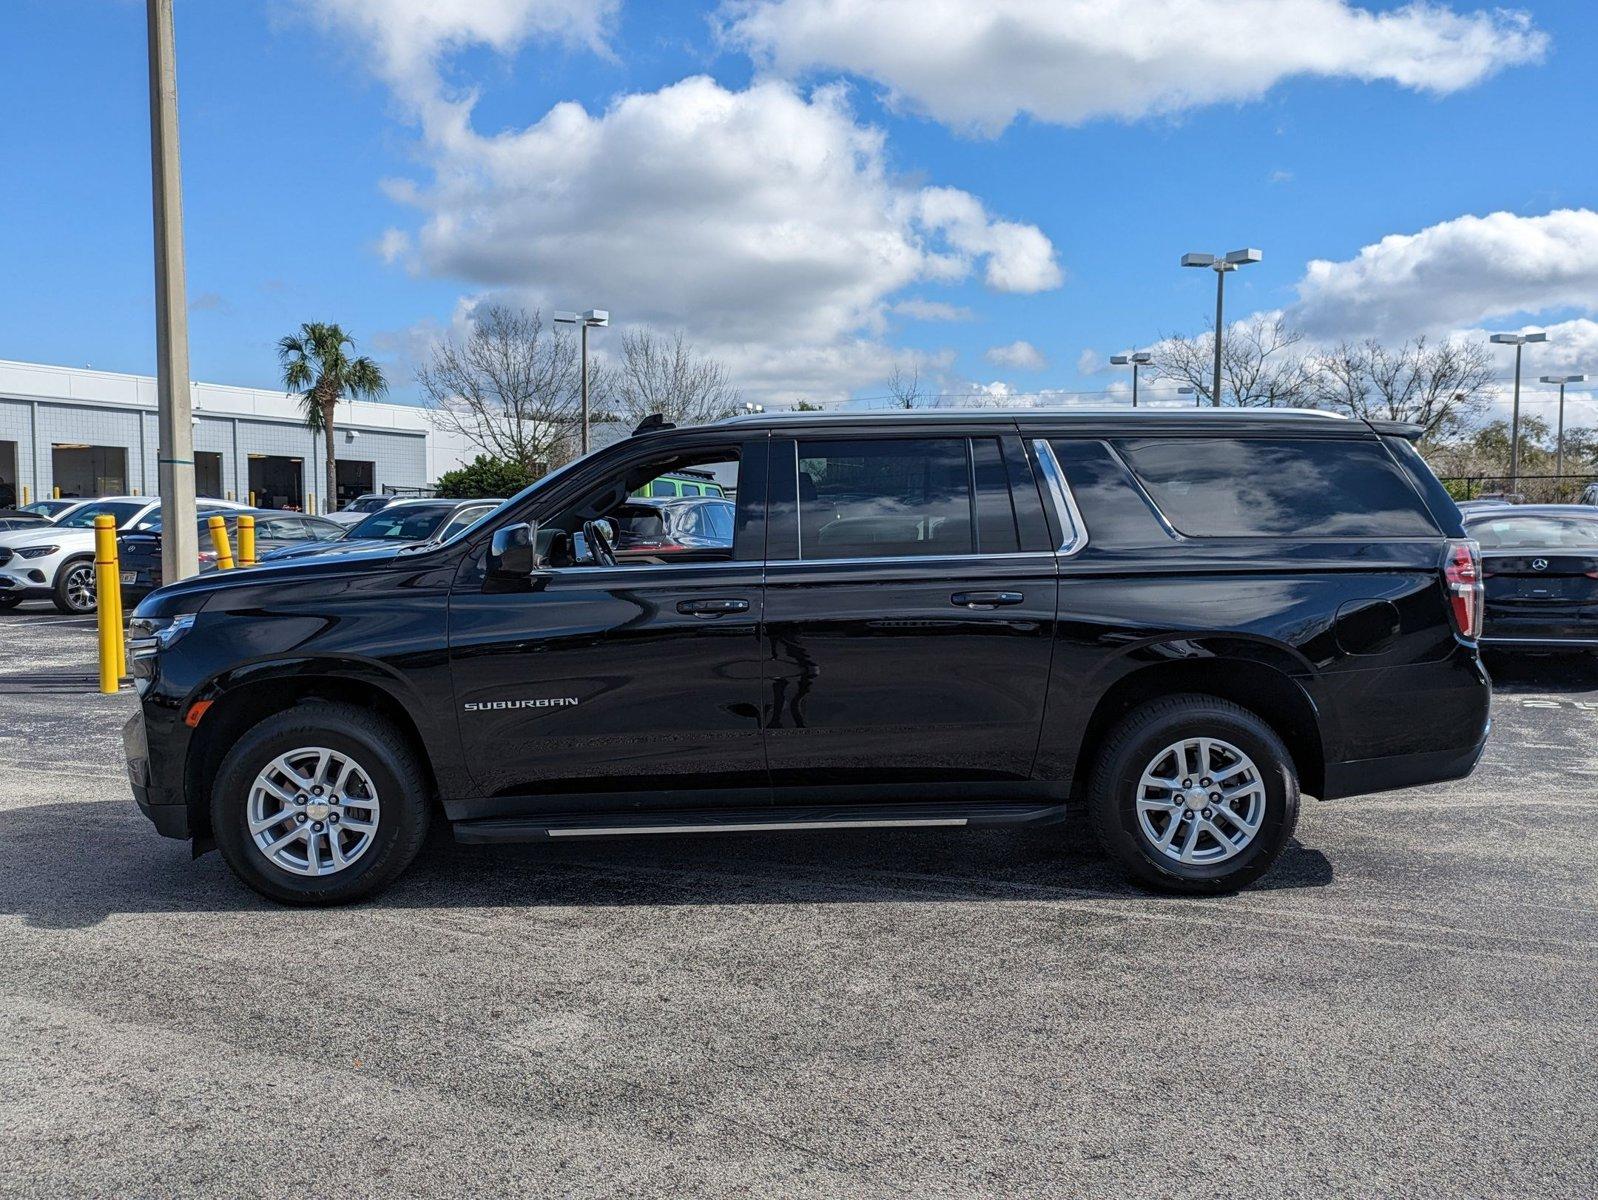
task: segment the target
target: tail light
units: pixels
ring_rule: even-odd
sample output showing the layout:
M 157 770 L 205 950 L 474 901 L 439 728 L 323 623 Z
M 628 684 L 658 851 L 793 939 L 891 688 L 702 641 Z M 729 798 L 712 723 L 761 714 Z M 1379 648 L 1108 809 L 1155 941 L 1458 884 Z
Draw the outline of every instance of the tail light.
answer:
M 1481 630 L 1484 595 L 1478 545 L 1474 540 L 1449 541 L 1445 552 L 1443 572 L 1449 596 L 1452 616 L 1458 634 L 1468 640 L 1476 640 Z

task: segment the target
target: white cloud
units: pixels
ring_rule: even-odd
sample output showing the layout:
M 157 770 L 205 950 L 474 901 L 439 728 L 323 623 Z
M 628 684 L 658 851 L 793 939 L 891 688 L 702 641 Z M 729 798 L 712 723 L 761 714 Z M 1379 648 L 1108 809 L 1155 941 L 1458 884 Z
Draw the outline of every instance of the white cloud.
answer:
M 972 320 L 975 314 L 970 308 L 918 297 L 909 297 L 891 305 L 891 312 L 915 320 L 933 322 L 962 322 Z
M 1027 341 L 1019 339 L 1008 344 L 990 348 L 983 355 L 988 362 L 1013 369 L 1033 371 L 1042 369 L 1047 363 L 1047 359 L 1037 347 Z
M 1259 97 L 1280 81 L 1300 75 L 1384 82 L 1435 94 L 1454 93 L 1506 67 L 1541 59 L 1549 41 L 1524 12 L 1505 10 L 1462 12 L 1424 0 L 1379 13 L 1341 0 L 949 0 L 729 0 L 722 10 L 724 35 L 781 73 L 836 70 L 876 80 L 896 102 L 953 126 L 996 134 L 1022 113 L 1053 123 L 1075 124 L 1102 117 L 1128 119 Z
M 1298 286 L 1299 299 L 1288 310 L 1289 317 L 1313 338 L 1372 335 L 1398 338 L 1474 325 L 1495 318 L 1568 309 L 1598 310 L 1598 212 L 1580 208 L 1527 217 L 1504 212 L 1455 218 L 1411 234 L 1394 234 L 1365 247 L 1349 261 L 1312 260 Z

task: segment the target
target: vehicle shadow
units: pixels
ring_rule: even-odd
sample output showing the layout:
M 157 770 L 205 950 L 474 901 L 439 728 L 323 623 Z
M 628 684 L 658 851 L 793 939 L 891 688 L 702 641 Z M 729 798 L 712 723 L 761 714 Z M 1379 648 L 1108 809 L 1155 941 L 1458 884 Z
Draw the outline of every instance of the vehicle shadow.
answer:
M 1505 695 L 1598 692 L 1598 654 L 1577 652 L 1557 653 L 1505 653 L 1501 651 L 1487 651 L 1482 657 L 1496 692 Z
M 733 834 L 608 840 L 604 846 L 538 843 L 504 846 L 464 846 L 437 830 L 410 871 L 369 906 L 389 910 L 471 908 L 987 901 L 1071 902 L 1107 898 L 1162 899 L 1131 887 L 1112 862 L 1098 854 L 1068 849 L 1063 829 L 955 831 L 829 831 L 825 833 Z M 0 914 L 22 917 L 30 927 L 90 927 L 117 913 L 283 911 L 238 884 L 216 852 L 192 861 L 186 844 L 161 839 L 122 803 L 83 800 L 0 811 Z M 1293 840 L 1275 868 L 1253 890 L 1324 887 L 1333 881 L 1333 867 L 1324 855 Z

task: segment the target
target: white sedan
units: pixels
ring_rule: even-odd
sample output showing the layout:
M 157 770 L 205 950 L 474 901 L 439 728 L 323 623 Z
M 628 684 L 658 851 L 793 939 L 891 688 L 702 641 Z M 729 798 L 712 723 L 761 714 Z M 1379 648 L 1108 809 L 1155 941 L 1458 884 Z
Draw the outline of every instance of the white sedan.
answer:
M 102 514 L 115 517 L 118 531 L 138 530 L 146 522 L 159 521 L 160 500 L 136 495 L 85 500 L 59 514 L 54 521 L 46 525 L 0 533 L 0 610 L 11 608 L 28 598 L 49 598 L 62 613 L 87 614 L 96 608 L 96 586 L 94 566 L 94 518 Z M 250 506 L 230 501 L 201 498 L 196 502 L 200 507 L 245 509 Z

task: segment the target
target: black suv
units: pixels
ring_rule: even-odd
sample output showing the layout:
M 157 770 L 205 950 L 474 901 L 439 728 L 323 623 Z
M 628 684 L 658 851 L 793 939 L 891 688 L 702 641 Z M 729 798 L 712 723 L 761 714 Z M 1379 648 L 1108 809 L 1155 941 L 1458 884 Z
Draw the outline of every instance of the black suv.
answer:
M 130 648 L 142 709 L 124 731 L 134 796 L 162 834 L 218 847 L 244 882 L 281 902 L 330 904 L 372 894 L 401 874 L 440 815 L 463 843 L 747 830 L 968 826 L 1087 818 L 1105 846 L 1143 883 L 1191 894 L 1237 889 L 1264 874 L 1293 834 L 1301 791 L 1325 799 L 1465 776 L 1486 738 L 1490 688 L 1475 645 L 1482 603 L 1477 556 L 1454 505 L 1412 447 L 1416 429 L 1282 410 L 758 415 L 688 429 L 647 421 L 636 435 L 555 472 L 448 540 L 206 574 L 153 592 L 133 614 Z M 617 562 L 609 517 L 654 479 L 687 469 L 709 472 L 737 498 L 732 546 Z

